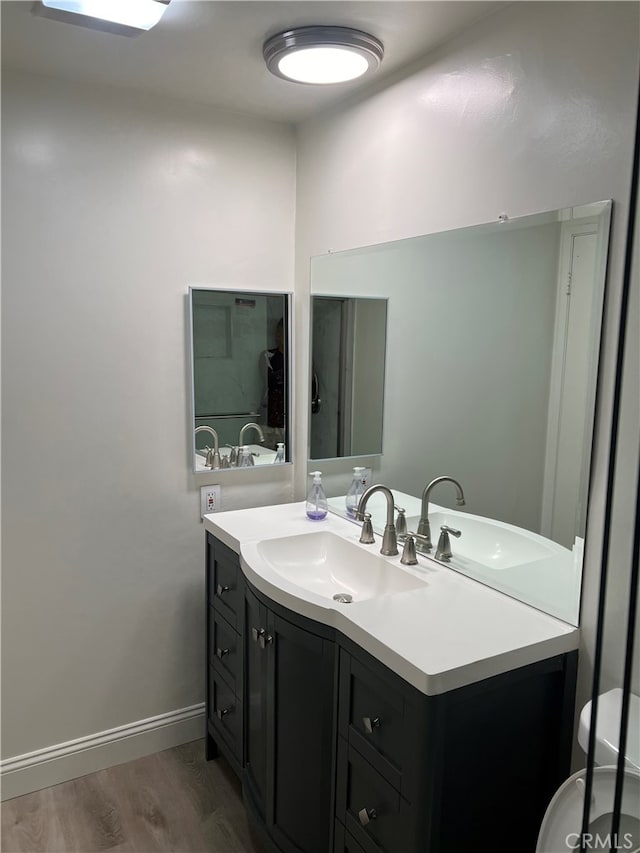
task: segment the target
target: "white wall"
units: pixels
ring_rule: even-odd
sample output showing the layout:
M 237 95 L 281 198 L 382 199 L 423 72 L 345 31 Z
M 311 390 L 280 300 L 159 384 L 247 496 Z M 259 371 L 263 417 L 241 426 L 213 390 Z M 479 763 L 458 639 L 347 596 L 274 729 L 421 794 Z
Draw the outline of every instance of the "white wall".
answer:
M 594 633 L 608 442 L 617 335 L 617 322 L 627 219 L 638 80 L 638 5 L 630 3 L 554 3 L 512 3 L 436 51 L 406 76 L 368 97 L 300 126 L 298 138 L 298 202 L 296 223 L 297 289 L 302 296 L 309 279 L 309 257 L 321 253 L 496 220 L 501 212 L 516 216 L 608 198 L 614 202 L 601 390 L 598 405 L 583 607 L 583 644 L 578 703 L 584 701 L 591 689 L 591 649 Z M 619 502 L 613 526 L 613 563 L 629 567 L 628 502 Z M 306 435 L 307 408 L 300 392 L 297 413 L 298 448 Z M 304 301 L 298 298 L 297 330 L 300 340 L 306 337 L 308 322 Z M 620 495 L 634 471 L 621 467 Z M 300 464 L 296 476 L 297 495 L 302 495 L 304 473 Z M 638 364 L 631 366 L 632 382 L 637 382 Z M 606 665 L 614 668 L 617 661 L 607 658 Z M 633 454 L 630 439 L 624 445 Z
M 204 542 L 197 487 L 208 480 L 191 475 L 186 329 L 186 293 L 189 284 L 245 289 L 292 290 L 295 183 L 293 131 L 287 127 L 196 106 L 7 73 L 3 79 L 3 522 L 3 757 L 9 757 L 203 702 L 204 664 Z M 268 481 L 259 471 L 242 474 L 242 485 L 229 486 L 235 472 L 220 476 L 223 509 L 290 500 L 292 467 L 286 466 Z

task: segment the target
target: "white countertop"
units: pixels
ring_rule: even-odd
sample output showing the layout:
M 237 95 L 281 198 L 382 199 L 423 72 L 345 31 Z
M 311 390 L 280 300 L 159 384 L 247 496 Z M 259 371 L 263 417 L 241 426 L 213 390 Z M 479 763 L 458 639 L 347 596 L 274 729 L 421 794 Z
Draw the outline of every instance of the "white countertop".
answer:
M 204 515 L 205 528 L 238 554 L 243 572 L 251 584 L 273 601 L 301 615 L 337 629 L 424 694 L 435 695 L 578 648 L 580 631 L 572 626 L 419 555 L 419 566 L 402 567 L 399 556 L 383 558 L 398 568 L 421 576 L 427 583 L 417 589 L 344 605 L 310 592 L 286 580 L 270 568 L 261 558 L 256 545 L 262 540 L 327 530 L 357 544 L 360 526 L 330 513 L 323 521 L 310 521 L 305 514 L 305 502 Z M 379 550 L 380 537 L 376 537 L 376 545 L 357 547 Z

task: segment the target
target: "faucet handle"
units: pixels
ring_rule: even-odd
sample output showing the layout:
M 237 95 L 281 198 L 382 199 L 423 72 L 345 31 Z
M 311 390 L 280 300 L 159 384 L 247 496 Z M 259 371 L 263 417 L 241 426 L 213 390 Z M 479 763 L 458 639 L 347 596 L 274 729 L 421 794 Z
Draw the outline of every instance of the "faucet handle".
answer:
M 435 559 L 444 562 L 449 562 L 452 556 L 449 534 L 458 539 L 461 535 L 461 531 L 450 527 L 447 525 L 441 525 L 441 531 L 435 555 Z
M 363 544 L 372 544 L 375 542 L 370 513 L 365 512 L 363 515 L 364 519 L 359 542 Z
M 417 565 L 418 563 L 415 545 L 415 540 L 412 534 L 407 534 L 405 538 L 403 550 L 400 562 L 405 565 Z
M 405 534 L 408 539 L 410 537 L 419 542 L 426 542 L 431 540 L 426 536 L 417 532 L 409 531 Z
M 403 536 L 407 533 L 406 516 L 406 510 L 396 505 L 395 510 L 397 511 L 398 515 L 396 522 L 396 532 L 398 536 Z
M 430 539 L 424 535 L 411 531 L 404 534 L 403 533 L 404 545 L 403 551 L 400 563 L 407 565 L 414 565 L 418 564 L 416 552 L 416 540 L 422 544 L 430 544 Z

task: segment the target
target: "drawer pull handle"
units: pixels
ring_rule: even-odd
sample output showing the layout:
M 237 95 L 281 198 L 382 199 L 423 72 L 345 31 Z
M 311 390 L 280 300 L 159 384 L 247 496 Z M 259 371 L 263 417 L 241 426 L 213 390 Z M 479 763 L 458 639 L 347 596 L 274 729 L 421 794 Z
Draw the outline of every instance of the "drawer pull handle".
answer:
M 265 647 L 273 641 L 273 636 L 267 633 L 264 628 L 257 628 L 253 627 L 252 630 L 252 635 L 253 641 L 259 644 L 260 648 L 264 649 Z
M 370 809 L 364 808 L 358 812 L 358 817 L 360 822 L 362 826 L 366 826 L 371 820 L 375 820 L 378 816 L 375 809 Z
M 372 734 L 374 728 L 377 728 L 381 726 L 381 721 L 379 717 L 369 718 L 371 717 L 363 717 L 362 719 L 365 730 L 367 734 Z
M 220 708 L 222 709 L 217 709 L 216 712 L 217 717 L 221 720 L 228 714 L 229 714 L 232 709 L 230 708 Z
M 218 583 L 216 589 L 216 593 L 219 597 L 230 590 L 229 586 Z
M 230 653 L 230 649 L 228 648 L 217 648 L 216 651 L 216 656 L 221 659 Z

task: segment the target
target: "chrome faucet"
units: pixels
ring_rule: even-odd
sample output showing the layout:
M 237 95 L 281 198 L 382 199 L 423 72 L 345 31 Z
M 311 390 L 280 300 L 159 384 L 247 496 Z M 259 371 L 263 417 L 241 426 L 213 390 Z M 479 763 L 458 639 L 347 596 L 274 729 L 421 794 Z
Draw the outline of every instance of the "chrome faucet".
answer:
M 255 429 L 258 433 L 260 442 L 263 443 L 264 441 L 264 436 L 263 432 L 261 428 L 257 423 L 253 422 L 246 424 L 241 428 L 238 442 L 239 446 L 243 446 L 245 444 L 244 439 L 244 435 L 247 430 L 251 428 Z
M 204 431 L 212 435 L 214 442 L 214 451 L 207 447 L 207 454 L 205 464 L 207 467 L 217 470 L 221 468 L 221 458 L 219 452 L 219 440 L 216 430 L 208 426 L 204 425 L 195 428 L 194 435 Z
M 456 488 L 456 505 L 461 506 L 465 505 L 465 500 L 462 488 L 458 481 L 451 477 L 447 476 L 441 476 L 432 480 L 425 488 L 422 496 L 421 515 L 417 532 L 423 538 L 418 540 L 416 544 L 416 549 L 422 553 L 430 551 L 432 547 L 431 534 L 428 513 L 428 508 L 430 493 L 435 486 L 442 482 L 448 481 L 453 483 Z
M 383 492 L 387 501 L 387 518 L 380 553 L 386 556 L 394 556 L 398 554 L 396 531 L 394 523 L 394 511 L 395 507 L 393 494 L 389 488 L 380 484 L 370 486 L 361 496 L 355 515 L 356 519 L 360 521 L 365 521 L 365 511 L 367 503 L 371 495 L 377 492 Z M 366 543 L 361 535 L 360 541 Z
M 239 467 L 242 460 L 242 447 L 245 446 L 244 441 L 244 437 L 245 431 L 251 428 L 255 429 L 258 433 L 260 442 L 264 444 L 264 435 L 261 427 L 256 423 L 252 422 L 246 424 L 241 428 L 239 436 L 238 445 L 234 446 L 228 445 L 231 449 L 229 459 L 231 467 Z M 251 464 L 253 464 L 253 456 L 250 455 Z

